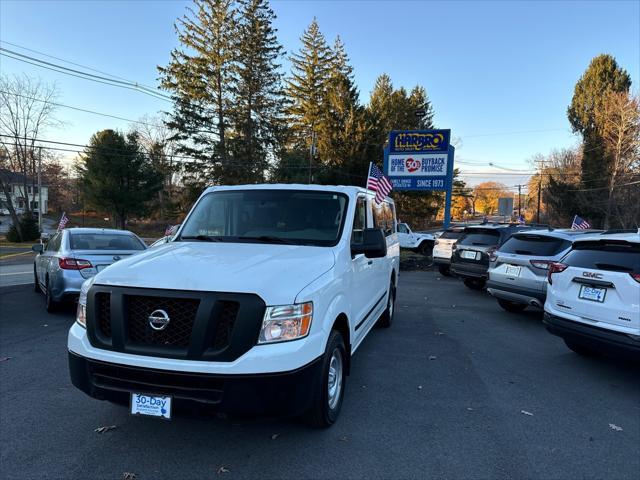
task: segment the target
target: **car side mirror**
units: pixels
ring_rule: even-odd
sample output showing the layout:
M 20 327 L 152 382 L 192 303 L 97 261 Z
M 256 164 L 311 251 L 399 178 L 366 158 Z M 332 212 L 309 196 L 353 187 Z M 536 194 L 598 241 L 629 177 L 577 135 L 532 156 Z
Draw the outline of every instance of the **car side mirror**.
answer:
M 44 246 L 41 244 L 36 244 L 31 247 L 32 251 L 33 251 L 37 253 L 42 253 Z
M 385 257 L 387 253 L 387 246 L 386 239 L 382 230 L 373 228 L 363 230 L 363 241 L 360 243 L 351 243 L 351 252 L 352 256 L 363 254 L 368 258 L 378 258 Z

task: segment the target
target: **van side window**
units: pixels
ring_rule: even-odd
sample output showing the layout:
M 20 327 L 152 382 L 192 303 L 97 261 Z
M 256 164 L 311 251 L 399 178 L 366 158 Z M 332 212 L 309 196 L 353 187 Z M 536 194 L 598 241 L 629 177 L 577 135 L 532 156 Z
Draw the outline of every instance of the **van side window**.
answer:
M 366 227 L 366 201 L 364 197 L 358 197 L 357 199 L 354 220 L 352 238 L 352 243 L 363 243 L 363 232 Z
M 390 205 L 386 202 L 382 202 L 381 204 L 377 204 L 374 202 L 372 202 L 374 222 L 374 226 L 383 230 L 385 236 L 389 236 L 395 232 L 395 224 L 393 215 L 393 211 Z
M 53 236 L 48 242 L 45 250 L 48 251 L 58 251 L 60 248 L 62 236 L 62 232 L 60 232 Z

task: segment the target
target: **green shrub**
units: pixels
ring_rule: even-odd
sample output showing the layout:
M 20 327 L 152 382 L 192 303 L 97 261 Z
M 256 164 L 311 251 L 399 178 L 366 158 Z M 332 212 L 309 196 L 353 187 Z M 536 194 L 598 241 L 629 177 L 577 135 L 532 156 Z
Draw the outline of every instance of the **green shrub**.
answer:
M 7 240 L 11 242 L 30 241 L 40 240 L 40 232 L 38 226 L 38 221 L 31 214 L 24 214 L 19 220 L 23 237 L 21 239 L 15 226 L 12 224 L 6 236 Z

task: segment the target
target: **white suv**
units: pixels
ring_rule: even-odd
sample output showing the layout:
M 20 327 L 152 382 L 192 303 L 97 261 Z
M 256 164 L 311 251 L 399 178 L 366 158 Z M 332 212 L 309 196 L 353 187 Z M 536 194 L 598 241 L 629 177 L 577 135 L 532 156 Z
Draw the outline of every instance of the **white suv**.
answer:
M 413 232 L 407 223 L 398 223 L 398 236 L 401 249 L 402 248 L 410 249 L 419 253 L 430 256 L 432 254 L 435 238 L 433 234 L 425 233 Z
M 640 234 L 630 233 L 591 236 L 575 240 L 570 251 L 557 263 L 551 263 L 549 270 L 544 322 L 550 332 L 563 338 L 568 347 L 579 354 L 588 355 L 607 350 L 632 352 L 636 355 L 640 354 Z
M 308 414 L 315 425 L 328 426 L 337 420 L 352 355 L 376 323 L 386 327 L 392 323 L 399 268 L 399 255 L 394 204 L 389 198 L 377 205 L 372 192 L 356 187 L 300 185 L 215 186 L 204 191 L 172 241 L 115 264 L 83 284 L 77 318 L 68 335 L 69 365 L 73 384 L 92 397 L 130 404 L 131 413 L 169 418 L 172 403 L 206 405 L 220 412 L 277 415 Z
M 441 234 L 435 242 L 433 250 L 433 258 L 434 264 L 438 266 L 439 272 L 445 276 L 450 276 L 449 268 L 453 251 L 453 246 L 462 235 L 464 231 L 464 227 L 450 227 Z

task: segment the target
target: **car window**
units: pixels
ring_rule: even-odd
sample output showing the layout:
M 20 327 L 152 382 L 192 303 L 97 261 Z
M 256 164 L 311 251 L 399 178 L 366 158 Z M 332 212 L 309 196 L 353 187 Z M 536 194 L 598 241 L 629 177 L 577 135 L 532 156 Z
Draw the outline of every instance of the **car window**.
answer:
M 143 250 L 144 246 L 135 236 L 128 234 L 92 233 L 75 233 L 70 235 L 70 248 L 73 250 Z
M 51 252 L 56 252 L 60 249 L 62 237 L 62 232 L 55 234 L 48 242 L 45 250 Z
M 551 256 L 558 254 L 570 246 L 570 242 L 559 238 L 541 235 L 513 235 L 500 247 L 499 251 L 503 253 L 510 253 L 524 255 Z
M 404 224 L 399 224 L 398 227 L 398 231 L 399 233 L 403 233 L 408 234 L 408 229 L 406 225 Z
M 352 237 L 352 243 L 363 243 L 363 232 L 367 225 L 366 220 L 366 199 L 360 195 L 357 199 L 354 219 Z
M 460 245 L 468 245 L 485 246 L 498 244 L 500 240 L 500 234 L 497 230 L 485 229 L 474 229 L 464 233 L 457 243 Z
M 604 270 L 640 273 L 640 245 L 628 242 L 600 241 L 593 242 L 579 242 L 574 244 L 573 248 L 568 254 L 564 256 L 561 262 L 567 265 L 575 267 Z
M 286 243 L 320 246 L 331 246 L 337 243 L 342 232 L 348 199 L 344 194 L 324 191 L 304 190 L 251 189 L 247 190 L 214 191 L 204 196 L 197 204 L 182 228 L 179 240 L 205 240 L 231 242 Z
M 439 238 L 442 239 L 450 239 L 454 240 L 458 239 L 462 236 L 462 232 L 460 231 L 451 231 L 447 230 L 442 233 Z
M 372 202 L 372 206 L 374 223 L 374 227 L 382 229 L 385 235 L 388 236 L 395 232 L 395 225 L 393 211 L 389 203 L 385 201 L 379 204 Z

